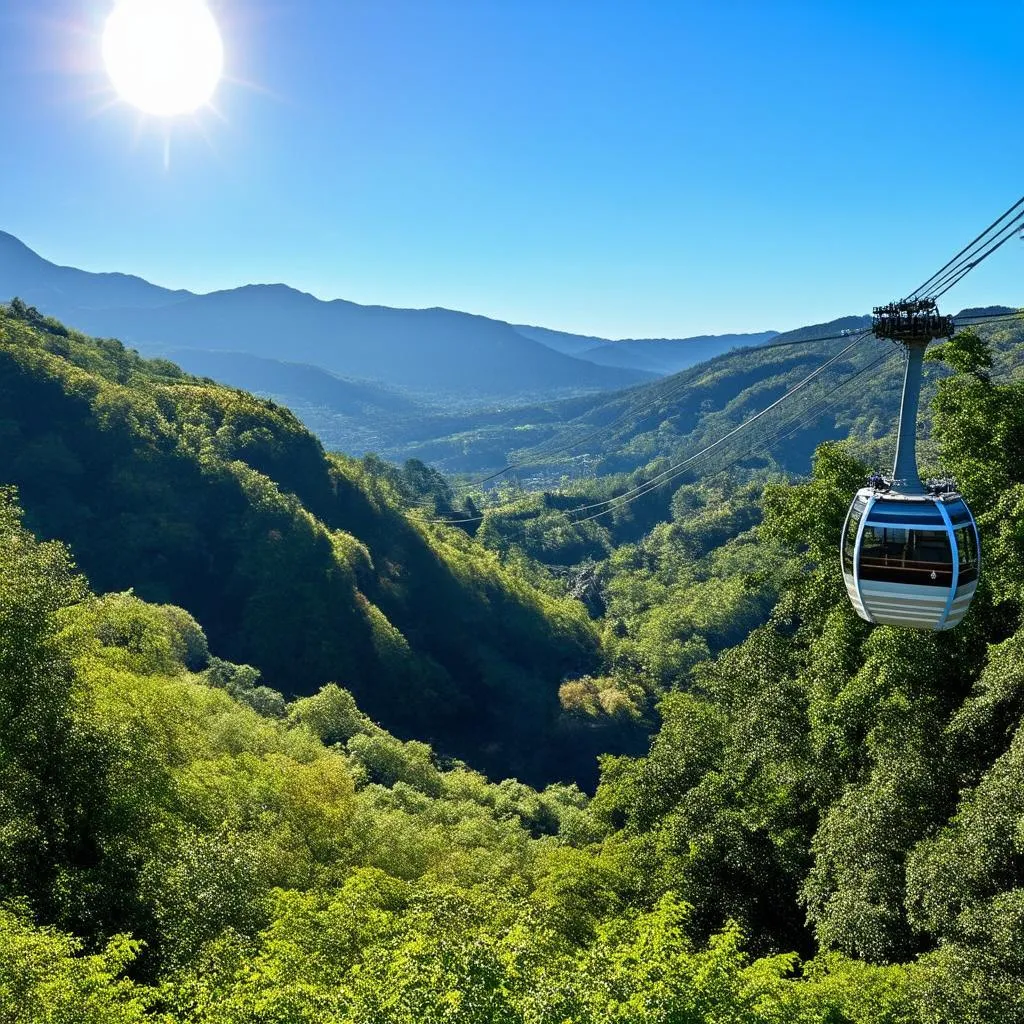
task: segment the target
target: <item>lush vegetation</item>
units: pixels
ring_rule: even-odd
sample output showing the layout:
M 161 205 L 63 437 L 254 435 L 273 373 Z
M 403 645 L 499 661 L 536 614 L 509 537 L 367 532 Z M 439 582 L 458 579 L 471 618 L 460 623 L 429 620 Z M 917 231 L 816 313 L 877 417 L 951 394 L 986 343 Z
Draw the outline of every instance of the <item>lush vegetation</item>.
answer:
M 402 503 L 455 519 L 451 487 L 426 467 L 328 458 L 286 412 L 15 311 L 2 320 L 3 474 L 20 485 L 0 502 L 0 1020 L 309 1023 L 399 1022 L 929 1024 L 1024 1021 L 1024 463 L 1024 384 L 994 380 L 1002 350 L 969 333 L 935 350 L 943 368 L 929 419 L 935 457 L 959 478 L 985 536 L 983 582 L 965 623 L 947 635 L 868 626 L 855 617 L 844 595 L 834 548 L 851 493 L 865 474 L 864 445 L 821 445 L 809 480 L 793 483 L 761 471 L 688 482 L 608 522 L 570 523 L 575 494 L 517 495 L 470 527 L 425 526 Z M 436 717 L 418 733 L 402 702 L 428 717 L 461 693 L 475 697 L 479 716 L 496 707 L 526 734 L 531 699 L 544 710 L 527 742 L 578 758 L 583 735 L 601 743 L 652 729 L 646 753 L 604 755 L 594 796 L 561 781 L 538 790 L 511 779 L 496 783 L 450 755 L 461 742 L 475 768 L 487 757 L 477 722 Z M 202 579 L 224 600 L 254 601 L 282 669 L 260 673 L 212 604 L 178 602 L 169 582 L 194 570 L 176 563 L 212 534 L 233 547 Z M 440 570 L 455 578 L 465 620 L 428 607 Z M 343 581 L 301 605 L 321 617 L 289 614 L 311 578 Z M 454 661 L 454 644 L 492 651 L 486 670 Z M 315 640 L 334 614 L 350 616 L 327 652 Z M 451 723 L 443 742 L 427 743 L 438 720 Z M 379 706 L 410 728 L 388 730 Z M 430 657 L 434 678 L 409 668 Z
M 197 617 L 223 657 L 258 668 L 268 686 L 292 695 L 310 694 L 326 681 L 343 681 L 370 714 L 400 735 L 432 739 L 446 752 L 498 772 L 539 780 L 572 776 L 578 765 L 592 764 L 598 746 L 580 734 L 580 752 L 566 760 L 557 740 L 564 730 L 556 692 L 561 679 L 595 670 L 599 662 L 597 632 L 579 603 L 532 588 L 461 531 L 429 531 L 401 514 L 394 483 L 365 463 L 325 455 L 319 443 L 285 408 L 187 375 L 165 360 L 143 360 L 115 341 L 93 340 L 44 321 L 22 306 L 0 317 L 0 481 L 17 485 L 31 529 L 43 539 L 62 539 L 97 592 L 133 590 L 144 599 L 179 605 Z
M 7 1021 L 318 1022 L 739 1020 L 750 1021 L 901 1020 L 935 988 L 929 969 L 874 966 L 832 953 L 799 966 L 795 955 L 752 956 L 741 928 L 727 922 L 705 943 L 706 918 L 687 899 L 685 879 L 670 880 L 628 832 L 611 828 L 606 796 L 591 806 L 575 787 L 554 786 L 540 794 L 512 781 L 496 785 L 462 766 L 440 769 L 426 744 L 398 742 L 363 716 L 347 692 L 333 685 L 290 705 L 284 718 L 262 716 L 224 691 L 225 664 L 209 657 L 201 628 L 181 609 L 147 604 L 127 593 L 93 598 L 58 543 L 38 544 L 22 527 L 7 495 L 0 507 L 2 770 L 0 908 L 0 1016 Z

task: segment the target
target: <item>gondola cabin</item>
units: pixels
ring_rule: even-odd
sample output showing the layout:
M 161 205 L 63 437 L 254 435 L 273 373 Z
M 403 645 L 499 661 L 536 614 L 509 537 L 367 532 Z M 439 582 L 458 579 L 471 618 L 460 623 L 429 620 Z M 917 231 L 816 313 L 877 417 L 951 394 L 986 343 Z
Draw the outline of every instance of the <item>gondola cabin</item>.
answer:
M 916 426 L 925 351 L 930 341 L 954 335 L 953 319 L 940 315 L 934 298 L 905 299 L 873 309 L 872 333 L 902 345 L 907 352 L 894 467 L 891 479 L 874 473 L 854 497 L 844 525 L 840 549 L 843 576 L 850 601 L 858 615 L 869 622 L 936 631 L 951 629 L 961 622 L 975 593 L 980 567 L 980 539 L 971 511 L 950 480 L 933 482 L 926 486 L 919 477 L 916 456 Z
M 858 491 L 850 508 L 843 531 L 841 555 L 844 580 L 850 600 L 859 616 L 869 622 L 940 631 L 952 628 L 962 621 L 976 589 L 980 565 L 980 541 L 975 522 L 965 501 L 955 492 L 932 494 L 902 494 L 869 486 Z

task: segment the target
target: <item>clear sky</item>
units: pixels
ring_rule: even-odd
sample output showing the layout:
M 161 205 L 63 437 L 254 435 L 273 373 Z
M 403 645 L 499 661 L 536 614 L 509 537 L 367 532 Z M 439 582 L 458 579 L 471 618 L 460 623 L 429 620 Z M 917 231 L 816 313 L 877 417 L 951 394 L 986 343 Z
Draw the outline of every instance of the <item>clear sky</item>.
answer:
M 89 269 L 133 272 L 162 285 L 205 291 L 247 283 L 281 281 L 323 297 L 402 306 L 446 306 L 510 320 L 605 336 L 668 336 L 786 328 L 857 312 L 910 291 L 1024 192 L 1024 3 L 882 2 L 679 0 L 218 0 L 210 3 L 224 35 L 227 73 L 209 111 L 165 125 L 111 100 L 98 40 L 111 0 L 3 0 L 0 4 L 0 224 L 50 260 Z M 1024 305 L 1024 241 L 1014 240 L 949 295 L 949 308 L 1000 301 Z

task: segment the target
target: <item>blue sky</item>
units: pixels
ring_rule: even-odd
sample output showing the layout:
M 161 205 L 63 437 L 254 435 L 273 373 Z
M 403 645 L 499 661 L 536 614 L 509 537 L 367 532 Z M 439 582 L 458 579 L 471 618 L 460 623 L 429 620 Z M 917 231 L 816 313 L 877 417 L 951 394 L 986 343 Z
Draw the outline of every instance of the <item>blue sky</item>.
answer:
M 1024 3 L 724 2 L 561 0 L 225 0 L 211 3 L 225 38 L 227 73 L 212 110 L 166 127 L 110 100 L 99 57 L 99 34 L 110 0 L 20 0 L 0 6 L 0 225 L 52 260 L 89 269 L 129 271 L 168 286 L 204 291 L 251 282 L 285 282 L 323 297 L 402 306 L 447 306 L 514 321 L 612 337 L 665 336 L 786 328 L 865 310 L 915 287 L 1024 191 Z M 949 308 L 997 301 L 1024 305 L 1024 242 L 1013 241 L 948 296 Z

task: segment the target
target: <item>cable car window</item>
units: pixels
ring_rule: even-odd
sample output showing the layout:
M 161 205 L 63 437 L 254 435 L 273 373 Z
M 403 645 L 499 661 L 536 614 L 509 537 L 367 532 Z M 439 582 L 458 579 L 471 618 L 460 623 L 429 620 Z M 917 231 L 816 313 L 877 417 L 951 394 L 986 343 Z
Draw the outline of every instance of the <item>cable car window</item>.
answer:
M 860 555 L 860 579 L 929 586 L 952 586 L 952 552 L 948 536 L 944 530 L 908 529 L 867 525 L 864 530 Z
M 958 550 L 959 568 L 959 584 L 970 582 L 976 579 L 978 574 L 978 555 L 977 540 L 973 526 L 963 526 L 955 530 L 955 536 Z
M 863 506 L 852 509 L 848 518 L 847 527 L 844 537 L 842 559 L 843 571 L 848 575 L 853 575 L 853 566 L 857 532 L 859 524 L 863 514 Z

